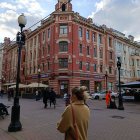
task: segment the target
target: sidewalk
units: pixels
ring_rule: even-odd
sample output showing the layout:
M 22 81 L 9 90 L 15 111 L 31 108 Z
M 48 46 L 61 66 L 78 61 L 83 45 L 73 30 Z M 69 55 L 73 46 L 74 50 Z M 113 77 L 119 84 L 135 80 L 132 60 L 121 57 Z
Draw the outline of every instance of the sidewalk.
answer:
M 58 99 L 57 102 L 56 109 L 51 108 L 45 109 L 44 110 L 42 101 L 36 101 L 32 99 L 20 99 L 20 104 L 21 108 L 20 115 L 20 120 L 23 128 L 22 131 L 14 132 L 8 132 L 8 127 L 10 123 L 11 115 L 10 116 L 6 116 L 4 120 L 0 118 L 0 139 L 3 140 L 62 140 L 64 139 L 64 135 L 60 133 L 56 130 L 56 124 L 60 117 L 65 107 L 65 103 L 62 99 Z M 91 114 L 88 136 L 88 140 L 139 140 L 140 138 L 140 104 L 130 103 L 124 103 L 124 107 L 125 109 L 124 111 L 115 109 L 106 109 L 105 102 L 104 100 L 98 101 L 94 100 L 90 100 L 89 99 L 88 104 L 90 106 Z M 14 100 L 10 101 L 6 100 L 8 99 L 0 99 L 0 102 L 2 102 L 8 105 L 12 106 Z M 9 109 L 9 113 L 11 114 L 11 107 L 7 109 Z

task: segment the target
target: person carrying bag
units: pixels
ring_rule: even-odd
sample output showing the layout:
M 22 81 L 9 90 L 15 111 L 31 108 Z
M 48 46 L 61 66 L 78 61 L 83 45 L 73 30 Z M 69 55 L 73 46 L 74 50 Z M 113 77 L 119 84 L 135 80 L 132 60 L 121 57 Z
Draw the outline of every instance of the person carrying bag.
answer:
M 57 128 L 61 133 L 65 133 L 65 140 L 87 140 L 88 125 L 89 123 L 90 111 L 87 105 L 85 105 L 85 98 L 83 90 L 79 87 L 76 87 L 72 89 L 71 100 L 71 104 L 67 106 L 60 120 L 57 124 Z

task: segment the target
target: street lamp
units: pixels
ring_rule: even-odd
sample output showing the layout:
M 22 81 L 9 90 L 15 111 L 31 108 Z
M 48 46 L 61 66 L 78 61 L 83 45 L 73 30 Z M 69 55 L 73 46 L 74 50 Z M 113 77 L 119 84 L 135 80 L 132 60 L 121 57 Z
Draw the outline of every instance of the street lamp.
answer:
M 19 90 L 20 74 L 20 68 L 21 52 L 22 46 L 25 45 L 25 36 L 23 30 L 23 29 L 25 26 L 27 21 L 26 20 L 26 16 L 25 18 L 24 14 L 22 14 L 18 17 L 18 21 L 21 31 L 17 33 L 16 39 L 18 46 L 18 57 L 17 70 L 16 85 L 16 93 L 14 98 L 14 102 L 12 107 L 11 116 L 11 122 L 8 128 L 9 133 L 10 132 L 14 132 L 19 131 L 22 129 L 22 126 L 20 122 L 20 112 L 19 97 Z
M 107 82 L 108 78 L 108 72 L 106 67 L 105 78 L 106 85 L 105 83 L 106 87 L 106 92 L 108 89 L 108 80 Z
M 119 90 L 119 94 L 118 98 L 119 100 L 119 104 L 118 109 L 120 110 L 124 110 L 122 97 L 121 92 L 120 78 L 120 72 L 121 66 L 120 57 L 118 57 L 117 65 L 118 71 L 118 82 Z
M 41 74 L 40 76 L 40 71 L 41 71 L 39 67 L 38 72 L 38 91 L 39 93 L 39 88 L 40 78 Z

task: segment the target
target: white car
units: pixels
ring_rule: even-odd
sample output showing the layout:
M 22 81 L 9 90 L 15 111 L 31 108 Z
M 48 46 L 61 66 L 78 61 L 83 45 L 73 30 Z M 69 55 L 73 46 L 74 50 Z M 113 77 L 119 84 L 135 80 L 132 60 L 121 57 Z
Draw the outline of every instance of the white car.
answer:
M 92 96 L 93 99 L 105 99 L 106 93 L 106 91 L 102 91 L 102 92 L 93 93 Z M 112 90 L 111 93 L 111 97 L 117 98 L 118 97 L 118 93 L 113 92 Z

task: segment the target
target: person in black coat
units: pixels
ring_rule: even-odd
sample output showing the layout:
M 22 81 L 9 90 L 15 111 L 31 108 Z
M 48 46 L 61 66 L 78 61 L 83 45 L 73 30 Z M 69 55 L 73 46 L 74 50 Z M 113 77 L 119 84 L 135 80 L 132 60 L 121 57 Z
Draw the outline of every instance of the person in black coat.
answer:
M 43 90 L 43 98 L 44 108 L 48 107 L 47 106 L 47 101 L 49 100 L 50 96 L 49 89 L 47 88 Z
M 55 109 L 56 99 L 56 94 L 54 90 L 53 89 L 52 87 L 50 90 L 50 106 L 51 108 L 51 103 L 53 103 Z

